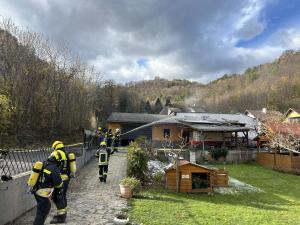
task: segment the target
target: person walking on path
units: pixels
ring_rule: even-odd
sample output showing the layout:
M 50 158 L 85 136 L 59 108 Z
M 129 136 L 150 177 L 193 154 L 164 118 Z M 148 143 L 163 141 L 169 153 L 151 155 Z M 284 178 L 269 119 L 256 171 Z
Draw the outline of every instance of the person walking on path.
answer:
M 112 144 L 112 137 L 113 139 L 112 129 L 109 129 L 107 133 L 106 131 L 106 135 L 104 136 L 106 136 L 106 140 L 107 146 L 108 147 L 110 148 Z
M 34 220 L 33 225 L 43 225 L 50 211 L 51 207 L 51 202 L 50 200 L 52 196 L 55 187 L 58 190 L 57 195 L 62 195 L 62 190 L 63 184 L 62 180 L 60 176 L 60 171 L 59 166 L 62 159 L 58 154 L 52 153 L 49 158 L 45 161 L 43 163 L 42 169 L 38 178 L 38 180 L 34 187 L 32 191 L 37 202 L 37 208 L 36 215 Z
M 118 149 L 120 142 L 120 130 L 118 127 L 115 131 L 115 132 L 113 136 L 113 148 L 112 153 L 117 152 L 118 150 Z
M 99 167 L 99 178 L 100 182 L 102 182 L 106 183 L 107 176 L 108 170 L 108 163 L 110 155 L 110 148 L 108 148 L 106 142 L 104 141 L 103 140 L 100 144 L 100 148 L 97 150 L 96 155 L 98 157 L 99 157 L 98 163 Z
M 67 154 L 64 149 L 64 144 L 60 141 L 55 141 L 52 146 L 53 152 L 55 152 L 60 155 L 62 159 L 60 165 L 60 170 L 62 181 L 63 181 L 62 194 L 59 193 L 61 192 L 59 189 L 55 188 L 53 194 L 53 201 L 55 204 L 57 209 L 57 213 L 50 222 L 52 224 L 61 223 L 65 222 L 67 214 L 67 192 L 69 184 L 71 177 L 75 177 L 76 170 L 75 155 L 72 153 Z

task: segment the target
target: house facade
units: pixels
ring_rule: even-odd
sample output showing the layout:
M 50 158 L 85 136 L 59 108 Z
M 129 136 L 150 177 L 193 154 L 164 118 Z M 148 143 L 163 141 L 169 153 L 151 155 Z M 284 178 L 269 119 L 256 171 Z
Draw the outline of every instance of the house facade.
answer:
M 150 123 L 169 117 L 170 116 L 164 115 L 153 114 L 131 113 L 127 113 L 113 112 L 111 114 L 107 120 L 107 125 L 108 129 L 112 129 L 113 133 L 117 128 L 121 130 L 121 134 L 124 134 L 137 128 Z M 148 139 L 152 139 L 152 131 L 151 127 L 145 127 L 140 129 L 134 132 L 129 133 L 125 135 L 122 135 L 121 142 L 122 145 L 128 145 L 129 142 L 135 139 L 140 136 L 144 136 L 148 138 Z
M 175 116 L 146 114 L 135 114 L 113 113 L 108 120 L 108 127 L 114 129 L 118 127 L 122 132 L 121 138 L 127 140 L 133 140 L 139 136 L 146 136 L 149 140 L 150 138 L 157 147 L 167 138 L 173 141 L 179 141 L 182 137 L 186 140 L 188 144 L 196 147 L 207 148 L 211 147 L 216 148 L 223 147 L 234 148 L 243 142 L 243 144 L 247 147 L 249 138 L 248 133 L 252 126 L 253 120 L 250 118 L 242 114 L 224 114 L 202 113 L 179 113 Z
M 290 108 L 284 115 L 284 122 L 295 123 L 300 123 L 300 109 L 296 109 L 298 110 Z

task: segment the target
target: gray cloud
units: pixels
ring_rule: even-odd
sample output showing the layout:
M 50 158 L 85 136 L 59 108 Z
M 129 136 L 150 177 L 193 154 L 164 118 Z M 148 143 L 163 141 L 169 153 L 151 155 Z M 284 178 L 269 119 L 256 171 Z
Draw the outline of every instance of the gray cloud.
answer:
M 239 40 L 249 40 L 262 32 L 265 26 L 264 21 L 260 21 L 259 16 L 266 1 L 250 0 L 228 0 L 224 1 L 216 0 L 205 0 L 201 1 L 193 0 L 184 1 L 178 0 L 167 1 L 155 0 L 88 0 L 78 0 L 74 1 L 68 0 L 30 0 L 26 1 L 18 0 L 5 1 L 0 0 L 0 14 L 10 17 L 18 24 L 26 26 L 31 30 L 43 33 L 55 42 L 68 46 L 72 51 L 80 54 L 88 62 L 95 65 L 106 78 L 113 77 L 117 80 L 125 82 L 131 80 L 150 79 L 157 75 L 167 78 L 184 78 L 207 82 L 225 73 L 233 73 L 240 72 L 247 67 L 268 61 L 277 56 L 282 49 L 275 46 L 263 46 L 259 49 L 246 49 L 234 47 Z M 141 66 L 136 62 L 140 59 L 147 59 L 147 66 Z

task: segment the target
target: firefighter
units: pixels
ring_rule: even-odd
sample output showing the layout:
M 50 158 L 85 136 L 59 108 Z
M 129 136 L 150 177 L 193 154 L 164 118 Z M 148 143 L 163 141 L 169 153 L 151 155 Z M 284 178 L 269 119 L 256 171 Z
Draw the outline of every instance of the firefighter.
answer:
M 120 142 L 120 130 L 118 127 L 115 131 L 114 135 L 113 136 L 113 149 L 112 153 L 117 152 L 118 150 L 118 149 Z
M 62 194 L 62 190 L 63 184 L 60 174 L 59 166 L 62 159 L 60 155 L 53 152 L 48 159 L 42 163 L 38 161 L 33 168 L 32 174 L 28 182 L 32 189 L 31 190 L 34 195 L 37 202 L 37 209 L 35 219 L 33 225 L 43 225 L 49 212 L 51 208 L 51 202 L 50 200 L 55 187 L 58 191 L 57 195 Z M 37 163 L 41 163 L 40 164 L 39 170 L 35 168 Z
M 108 132 L 107 131 L 105 137 L 106 135 L 106 139 L 107 147 L 111 147 L 112 143 L 113 134 L 112 133 L 112 129 L 109 129 Z
M 101 145 L 99 144 L 104 140 L 104 136 L 105 136 L 101 127 L 98 127 L 95 133 L 96 141 L 96 145 L 97 147 Z
M 100 144 L 100 148 L 97 150 L 96 155 L 98 158 L 99 156 L 98 166 L 99 164 L 99 178 L 100 182 L 102 182 L 106 183 L 108 168 L 108 163 L 110 155 L 110 148 L 107 148 L 107 145 L 105 141 L 102 141 Z
M 76 170 L 75 155 L 72 153 L 67 154 L 64 149 L 64 144 L 60 141 L 55 141 L 52 146 L 54 152 L 61 156 L 62 159 L 60 165 L 60 170 L 61 178 L 63 182 L 62 194 L 60 194 L 60 190 L 55 188 L 54 191 L 53 196 L 53 200 L 57 208 L 57 213 L 50 222 L 51 223 L 60 223 L 61 221 L 65 221 L 65 219 L 67 215 L 66 209 L 67 205 L 67 192 L 70 180 L 73 177 L 75 177 Z

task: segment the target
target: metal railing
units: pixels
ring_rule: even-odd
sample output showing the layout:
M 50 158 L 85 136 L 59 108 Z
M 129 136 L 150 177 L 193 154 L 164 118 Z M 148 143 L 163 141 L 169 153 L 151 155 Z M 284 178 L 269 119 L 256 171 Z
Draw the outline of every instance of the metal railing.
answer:
M 47 159 L 52 152 L 52 148 L 46 147 L 45 149 L 44 147 L 36 149 L 9 149 L 5 150 L 0 148 L 0 181 L 5 181 L 13 178 L 11 177 L 24 172 L 31 171 L 33 164 L 37 161 L 43 161 Z M 88 151 L 93 149 L 97 147 L 96 141 L 95 132 L 86 130 L 84 132 L 84 142 L 65 146 L 65 150 L 68 154 L 69 152 L 75 153 L 76 157 L 81 157 L 84 153 L 84 151 Z
M 47 159 L 52 152 L 52 148 L 47 147 L 47 148 L 32 149 L 30 150 L 10 149 L 6 150 L 0 149 L 0 177 L 3 182 L 10 179 L 15 175 L 25 172 L 30 171 L 33 165 L 36 161 L 43 161 Z M 64 150 L 68 153 L 72 152 L 75 153 L 76 157 L 79 157 L 83 155 L 85 150 L 90 150 L 95 147 L 92 145 L 84 145 L 84 143 L 76 143 L 78 144 L 66 145 Z
M 51 148 L 42 148 L 38 150 L 0 150 L 0 170 L 1 180 L 7 180 L 11 179 L 12 176 L 31 170 L 33 165 L 36 161 L 43 161 L 50 155 L 52 151 Z

